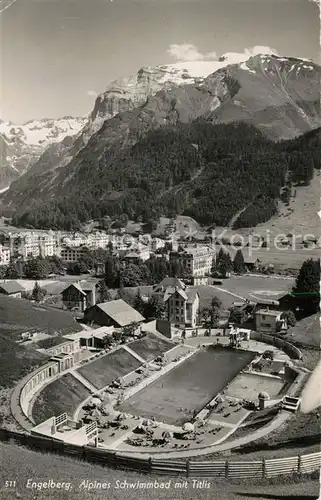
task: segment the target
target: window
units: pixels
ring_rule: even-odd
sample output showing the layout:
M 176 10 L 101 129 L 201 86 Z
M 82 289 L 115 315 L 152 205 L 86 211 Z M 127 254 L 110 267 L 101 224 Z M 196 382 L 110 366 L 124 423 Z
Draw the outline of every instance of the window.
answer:
M 262 320 L 265 320 L 266 318 L 266 316 L 264 315 L 262 315 Z

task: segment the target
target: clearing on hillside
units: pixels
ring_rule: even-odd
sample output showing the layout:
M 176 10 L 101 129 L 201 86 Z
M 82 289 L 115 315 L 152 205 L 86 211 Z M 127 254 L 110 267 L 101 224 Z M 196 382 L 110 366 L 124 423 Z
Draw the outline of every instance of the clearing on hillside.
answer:
M 31 347 L 23 347 L 5 336 L 0 334 L 0 387 L 10 387 L 28 373 L 42 364 L 49 358 L 45 354 L 40 353 Z
M 238 351 L 217 346 L 210 346 L 199 351 L 184 362 L 127 400 L 119 407 L 122 411 L 148 418 L 154 417 L 158 420 L 162 420 L 169 424 L 179 425 L 191 419 L 195 411 L 199 411 L 210 401 L 255 357 L 255 353 L 248 351 Z
M 70 313 L 46 306 L 37 304 L 25 299 L 19 299 L 5 296 L 0 293 L 0 333 L 11 338 L 13 340 L 17 340 L 22 332 L 30 330 L 36 330 L 51 334 L 55 333 L 66 334 L 81 331 L 82 327 L 78 324 Z
M 136 370 L 141 364 L 137 359 L 124 349 L 120 348 L 109 354 L 105 355 L 100 358 L 81 367 L 77 371 L 98 389 L 101 389 L 109 384 L 117 378 L 126 375 L 132 371 Z
M 90 395 L 90 391 L 77 379 L 70 373 L 66 373 L 61 377 L 44 387 L 44 388 L 37 397 L 32 409 L 32 416 L 36 424 L 39 424 L 44 421 L 53 416 L 57 416 L 65 412 L 72 417 L 73 413 L 76 411 L 78 405 Z

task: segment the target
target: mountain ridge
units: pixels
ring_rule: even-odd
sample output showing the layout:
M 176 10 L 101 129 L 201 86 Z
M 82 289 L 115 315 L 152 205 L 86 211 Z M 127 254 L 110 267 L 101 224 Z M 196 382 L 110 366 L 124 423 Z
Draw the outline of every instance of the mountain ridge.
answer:
M 67 137 L 78 133 L 86 123 L 87 118 L 81 117 L 75 118 L 68 116 L 55 119 L 46 118 L 29 120 L 22 124 L 14 124 L 13 122 L 0 120 L 0 158 L 1 162 L 0 173 L 0 189 L 5 189 L 12 181 L 17 179 L 35 163 L 50 144 L 60 142 Z
M 51 159 L 43 156 L 30 170 L 27 174 L 14 183 L 3 198 L 5 205 L 17 207 L 20 213 L 41 202 L 41 198 L 47 201 L 56 197 L 56 193 L 62 194 L 72 190 L 75 182 L 79 182 L 79 172 L 86 171 L 88 175 L 97 175 L 98 170 L 109 168 L 111 157 L 120 157 L 123 150 L 142 140 L 148 132 L 166 126 L 177 126 L 202 117 L 212 124 L 220 123 L 243 122 L 255 125 L 269 138 L 275 140 L 294 137 L 321 125 L 319 109 L 320 81 L 321 68 L 311 61 L 304 60 L 261 53 L 237 64 L 225 65 L 205 78 L 196 77 L 192 83 L 175 85 L 171 83 L 163 86 L 158 92 L 140 98 L 145 102 L 135 107 L 135 102 L 120 99 L 118 103 L 129 109 L 116 113 L 113 117 L 105 119 L 115 102 L 114 96 L 108 101 L 115 84 L 111 84 L 104 95 L 107 100 L 99 111 L 97 103 L 102 103 L 101 95 L 97 100 L 89 121 L 68 145 L 59 146 L 60 157 L 57 163 L 54 152 Z M 145 73 L 144 77 L 145 87 L 150 89 L 150 81 Z M 34 192 L 34 185 L 37 185 L 37 197 Z M 99 129 L 92 134 L 93 127 Z

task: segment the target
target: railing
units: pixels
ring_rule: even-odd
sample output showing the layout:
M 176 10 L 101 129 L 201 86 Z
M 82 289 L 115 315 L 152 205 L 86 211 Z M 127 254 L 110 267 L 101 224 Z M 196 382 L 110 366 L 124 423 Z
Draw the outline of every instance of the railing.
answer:
M 195 461 L 188 459 L 177 460 L 146 458 L 129 456 L 124 453 L 110 451 L 95 447 L 74 445 L 52 438 L 20 433 L 0 428 L 0 441 L 13 441 L 29 448 L 51 452 L 67 456 L 73 456 L 86 461 L 125 470 L 137 471 L 160 475 L 194 477 L 208 477 L 238 479 L 238 478 L 251 479 L 272 478 L 277 476 L 294 474 L 298 475 L 307 474 L 320 470 L 321 462 L 321 452 L 282 458 L 270 459 L 262 459 L 255 461 L 232 461 L 228 460 L 204 461 Z

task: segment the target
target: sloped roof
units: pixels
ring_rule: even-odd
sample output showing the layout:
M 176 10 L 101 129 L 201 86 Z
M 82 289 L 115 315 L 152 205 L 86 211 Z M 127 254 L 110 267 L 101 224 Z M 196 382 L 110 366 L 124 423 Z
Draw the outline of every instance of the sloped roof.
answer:
M 187 297 L 187 302 L 189 303 L 193 303 L 198 295 L 198 292 L 194 289 L 189 289 L 186 291 Z
M 275 317 L 279 316 L 282 313 L 279 311 L 269 310 L 261 309 L 260 309 L 254 314 L 259 315 L 265 315 Z
M 175 292 L 175 288 L 173 287 L 167 287 L 164 293 L 163 300 L 165 303 L 168 300 L 171 295 Z
M 175 292 L 177 292 L 182 298 L 183 296 L 184 300 L 188 300 L 188 297 L 185 291 L 181 289 L 177 288 L 176 287 Z
M 8 294 L 16 293 L 20 292 L 24 292 L 25 290 L 20 284 L 14 281 L 10 282 L 8 282 L 0 283 L 0 290 L 2 290 Z
M 62 291 L 61 293 L 63 293 L 71 287 L 73 287 L 77 289 L 82 295 L 86 296 L 86 294 L 82 289 L 79 283 L 73 283 L 67 287 L 63 290 Z
M 126 326 L 134 322 L 144 321 L 145 318 L 137 311 L 123 300 L 121 299 L 115 300 L 95 305 L 100 309 L 117 323 L 121 326 Z
M 96 282 L 88 281 L 80 281 L 79 285 L 83 291 L 87 291 L 95 289 L 96 285 Z
M 165 290 L 166 288 L 170 287 L 174 288 L 177 287 L 184 290 L 186 287 L 186 286 L 179 278 L 175 277 L 166 277 L 155 287 L 155 291 L 161 290 Z
M 41 287 L 44 288 L 47 292 L 47 294 L 52 295 L 57 295 L 61 293 L 67 288 L 70 286 L 70 285 L 65 282 L 55 281 L 55 282 L 44 285 Z

